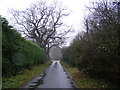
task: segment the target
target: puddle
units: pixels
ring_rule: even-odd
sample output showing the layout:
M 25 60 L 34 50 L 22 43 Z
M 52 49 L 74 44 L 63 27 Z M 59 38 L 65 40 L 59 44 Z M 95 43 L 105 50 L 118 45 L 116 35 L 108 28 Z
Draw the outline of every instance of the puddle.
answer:
M 38 86 L 36 85 L 31 85 L 30 88 L 36 88 Z
M 43 78 L 44 78 L 46 74 L 47 73 L 43 72 L 42 78 L 38 79 L 38 81 L 36 81 L 32 82 L 33 85 L 28 86 L 32 89 L 35 89 L 36 88 L 41 84 L 43 84 Z
M 37 88 L 37 86 L 40 86 L 38 85 L 43 84 L 43 79 L 39 80 L 37 81 L 39 82 L 31 82 L 33 83 L 37 83 L 35 85 L 31 85 L 30 88 Z
M 39 83 L 37 82 L 31 82 L 34 83 Z

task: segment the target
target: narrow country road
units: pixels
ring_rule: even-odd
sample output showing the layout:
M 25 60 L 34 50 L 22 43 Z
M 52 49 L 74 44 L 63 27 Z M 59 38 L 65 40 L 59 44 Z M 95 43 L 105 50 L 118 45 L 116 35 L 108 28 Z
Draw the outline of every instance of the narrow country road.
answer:
M 67 78 L 67 76 L 63 69 L 63 68 L 59 62 L 60 61 L 53 61 L 52 65 L 46 70 L 46 75 L 43 80 L 43 85 L 42 83 L 39 87 L 38 85 L 38 88 L 72 88 L 69 78 Z
M 39 75 L 36 77 L 31 81 L 27 83 L 24 87 L 25 88 L 73 88 L 71 82 L 69 77 L 68 79 L 68 76 L 62 66 L 59 61 L 53 61 L 53 62 L 46 70 L 42 75 L 44 76 L 42 78 L 41 75 Z

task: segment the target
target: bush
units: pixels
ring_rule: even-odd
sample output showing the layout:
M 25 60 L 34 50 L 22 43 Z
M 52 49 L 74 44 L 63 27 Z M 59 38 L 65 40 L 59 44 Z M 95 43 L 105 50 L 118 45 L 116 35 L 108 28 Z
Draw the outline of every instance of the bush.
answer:
M 87 21 L 85 25 L 88 25 L 87 28 L 89 27 L 89 29 L 87 31 L 80 35 L 80 34 L 77 35 L 71 44 L 67 49 L 66 47 L 66 53 L 69 53 L 67 54 L 68 55 L 64 54 L 64 57 L 68 59 L 67 62 L 68 62 L 72 65 L 73 64 L 80 70 L 85 70 L 90 77 L 107 79 L 108 80 L 119 82 L 120 77 L 119 74 L 120 73 L 119 68 L 120 58 L 118 54 L 118 52 L 120 52 L 119 48 L 118 50 L 119 44 L 118 31 L 120 31 L 120 28 L 118 28 L 118 24 L 120 26 L 117 19 L 116 20 L 117 15 L 116 13 L 116 9 L 113 5 L 105 3 L 99 2 L 101 3 L 97 3 L 96 7 L 93 8 L 93 12 L 91 14 L 86 20 Z
M 34 66 L 39 64 L 43 64 L 46 60 L 46 54 L 44 50 L 37 45 L 31 41 L 27 40 L 22 37 L 21 36 L 13 27 L 9 25 L 7 20 L 5 18 L 1 18 L 2 22 L 2 38 L 3 36 L 2 41 L 3 39 L 2 48 L 3 48 L 2 51 L 2 63 L 3 69 L 2 67 L 3 72 L 3 76 L 9 76 L 18 74 L 19 72 L 25 69 L 30 69 Z

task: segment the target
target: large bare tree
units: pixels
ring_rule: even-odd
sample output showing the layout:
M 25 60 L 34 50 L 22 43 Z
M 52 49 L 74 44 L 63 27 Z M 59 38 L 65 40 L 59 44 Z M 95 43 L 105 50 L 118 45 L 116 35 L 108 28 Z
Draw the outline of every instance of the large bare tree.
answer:
M 69 15 L 69 11 L 63 7 L 61 3 L 55 2 L 54 2 L 51 4 L 49 4 L 44 1 L 40 1 L 30 5 L 30 7 L 20 11 L 21 10 L 11 10 L 11 12 L 15 19 L 18 25 L 22 26 L 21 30 L 19 30 L 25 34 L 28 38 L 33 40 L 35 42 L 41 47 L 44 48 L 47 54 L 49 53 L 49 49 L 53 46 L 62 44 L 64 42 L 65 36 L 70 30 L 71 29 L 65 30 L 62 28 L 60 28 L 65 26 L 62 21 L 62 18 Z

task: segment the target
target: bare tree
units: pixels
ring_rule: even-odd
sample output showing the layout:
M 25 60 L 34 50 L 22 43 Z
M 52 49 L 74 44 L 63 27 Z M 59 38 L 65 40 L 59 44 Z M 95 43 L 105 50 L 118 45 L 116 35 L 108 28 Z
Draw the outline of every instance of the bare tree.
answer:
M 62 6 L 63 5 L 57 2 L 53 2 L 52 4 L 48 4 L 44 1 L 40 1 L 38 2 L 33 4 L 28 8 L 24 10 L 18 11 L 20 10 L 11 10 L 11 12 L 17 22 L 17 24 L 22 26 L 24 28 L 20 31 L 22 32 L 29 38 L 33 40 L 35 42 L 41 47 L 44 48 L 47 54 L 49 53 L 49 49 L 53 46 L 62 44 L 64 42 L 65 36 L 70 30 L 65 30 L 60 27 L 63 27 L 64 25 L 61 19 L 63 18 L 61 17 L 68 16 L 69 14 L 69 12 Z

